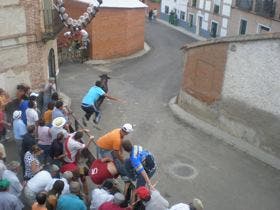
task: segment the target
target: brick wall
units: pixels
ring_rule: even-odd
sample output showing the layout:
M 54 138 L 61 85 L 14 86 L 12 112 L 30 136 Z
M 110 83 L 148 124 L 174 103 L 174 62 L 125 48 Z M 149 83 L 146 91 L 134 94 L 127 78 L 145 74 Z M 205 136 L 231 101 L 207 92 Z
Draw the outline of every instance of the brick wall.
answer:
M 184 69 L 182 89 L 194 97 L 208 104 L 212 103 L 219 99 L 221 95 L 223 80 L 228 44 L 224 43 L 220 43 L 220 44 L 208 46 L 208 45 L 195 48 L 188 51 L 186 55 L 186 63 Z
M 124 8 L 100 8 L 100 10 L 90 24 L 86 29 L 88 31 L 91 42 L 90 43 L 90 59 L 108 59 L 121 57 L 130 55 L 144 48 L 144 35 L 145 13 L 145 8 L 130 9 Z M 65 6 L 67 10 L 71 17 L 77 18 L 85 12 L 87 5 L 80 2 L 71 1 L 67 1 Z M 62 33 L 66 31 L 64 30 L 60 35 L 59 41 L 62 39 Z
M 280 33 L 269 33 L 265 34 L 250 35 L 213 39 L 202 42 L 193 43 L 182 48 L 186 51 L 186 61 L 184 67 L 183 81 L 180 92 L 177 98 L 177 102 L 179 106 L 197 118 L 219 129 L 223 134 L 218 134 L 219 138 L 225 134 L 232 137 L 226 137 L 226 141 L 240 149 L 273 166 L 279 169 L 280 165 L 279 129 L 280 119 L 279 102 L 280 95 L 279 90 L 279 80 L 280 74 L 278 64 L 280 63 L 279 48 Z M 207 129 L 204 130 L 212 135 L 218 135 L 214 128 L 206 128 L 208 126 L 199 126 Z

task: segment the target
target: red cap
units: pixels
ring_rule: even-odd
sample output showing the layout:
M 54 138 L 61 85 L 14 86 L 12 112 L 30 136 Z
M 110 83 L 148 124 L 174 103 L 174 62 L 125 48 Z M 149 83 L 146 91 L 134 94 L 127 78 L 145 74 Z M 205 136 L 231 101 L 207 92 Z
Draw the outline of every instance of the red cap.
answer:
M 141 200 L 145 200 L 150 197 L 150 193 L 149 189 L 145 188 L 147 187 L 142 186 L 138 188 L 137 187 L 136 193 Z

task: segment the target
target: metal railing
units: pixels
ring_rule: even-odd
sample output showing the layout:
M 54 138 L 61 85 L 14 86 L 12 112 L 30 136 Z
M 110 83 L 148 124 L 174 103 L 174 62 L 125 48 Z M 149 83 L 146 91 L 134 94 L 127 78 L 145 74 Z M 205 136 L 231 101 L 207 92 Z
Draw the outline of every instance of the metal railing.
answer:
M 262 16 L 272 18 L 275 16 L 276 5 L 276 1 L 272 0 L 256 0 L 255 9 L 256 14 Z
M 52 2 L 52 0 L 43 0 L 43 9 L 44 25 L 45 31 L 44 29 L 43 36 L 43 40 L 46 40 L 55 39 L 55 38 L 60 31 L 61 31 L 64 26 L 64 25 L 61 20 L 58 11 L 53 7 Z
M 236 7 L 237 7 L 242 10 L 247 11 L 251 11 L 253 8 L 253 0 L 236 0 Z

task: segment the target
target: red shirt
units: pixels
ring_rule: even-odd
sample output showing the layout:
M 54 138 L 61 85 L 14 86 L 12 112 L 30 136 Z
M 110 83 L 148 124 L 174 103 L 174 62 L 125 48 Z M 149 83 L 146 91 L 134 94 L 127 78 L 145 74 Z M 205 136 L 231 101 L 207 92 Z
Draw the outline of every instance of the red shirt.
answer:
M 68 164 L 64 164 L 60 169 L 60 172 L 63 173 L 67 171 L 71 171 L 72 172 L 76 170 L 77 170 L 78 167 L 77 164 L 73 163 L 66 163 Z
M 131 210 L 131 209 L 130 207 L 124 208 L 119 207 L 118 205 L 113 203 L 114 202 L 106 202 L 102 204 L 98 209 L 99 210 Z
M 98 159 L 92 163 L 89 173 L 89 177 L 90 176 L 92 181 L 96 184 L 99 185 L 103 183 L 106 179 L 117 178 L 118 176 L 117 174 L 115 177 L 111 175 L 107 168 L 107 163 L 102 161 Z

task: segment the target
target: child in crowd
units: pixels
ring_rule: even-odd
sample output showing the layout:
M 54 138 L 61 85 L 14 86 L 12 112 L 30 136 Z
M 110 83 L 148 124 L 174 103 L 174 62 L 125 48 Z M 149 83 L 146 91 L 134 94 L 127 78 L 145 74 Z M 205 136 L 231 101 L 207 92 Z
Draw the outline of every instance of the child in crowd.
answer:
M 46 203 L 47 194 L 43 192 L 41 192 L 37 194 L 36 197 L 36 201 L 38 202 L 35 202 L 32 206 L 32 210 L 47 210 L 46 206 L 45 202 Z

